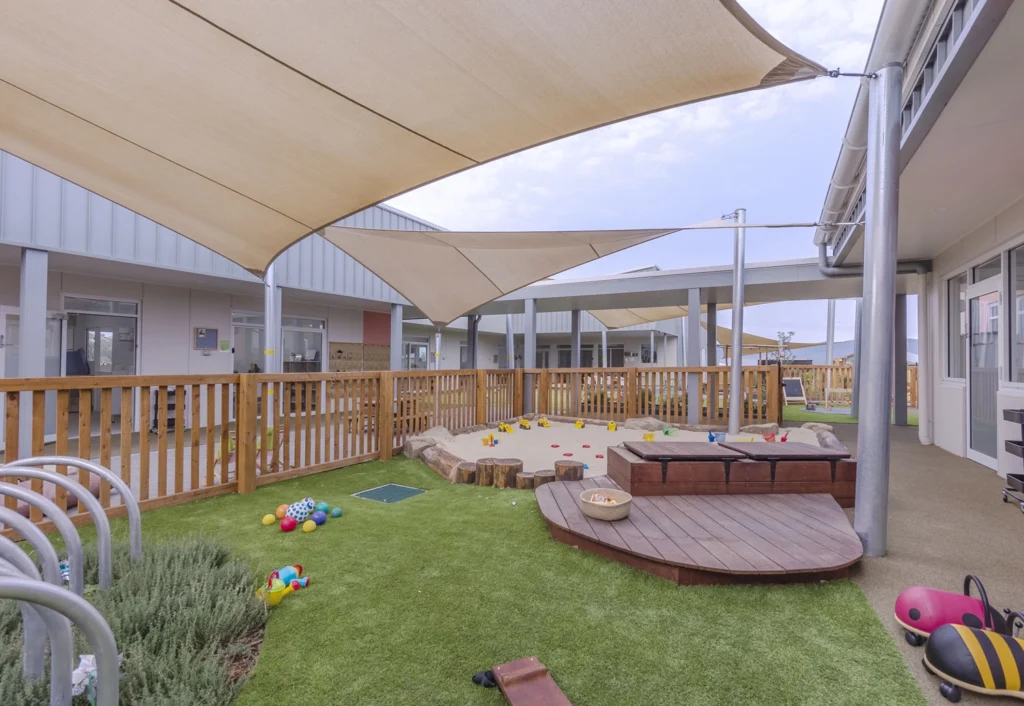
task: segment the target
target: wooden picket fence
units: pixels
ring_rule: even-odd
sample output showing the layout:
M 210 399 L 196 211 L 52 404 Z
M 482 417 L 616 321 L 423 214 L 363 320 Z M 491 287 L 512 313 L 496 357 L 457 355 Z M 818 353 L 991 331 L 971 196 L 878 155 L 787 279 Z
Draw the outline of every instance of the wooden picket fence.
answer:
M 542 414 L 615 420 L 648 415 L 666 422 L 687 422 L 687 382 L 695 384 L 701 401 L 697 424 L 726 424 L 730 381 L 728 368 L 705 368 L 617 368 L 538 370 L 485 370 L 173 376 L 99 376 L 0 380 L 4 427 L 4 459 L 46 455 L 71 456 L 93 460 L 119 473 L 146 510 L 229 493 L 248 493 L 263 485 L 376 459 L 389 460 L 409 438 L 441 424 L 452 431 L 515 417 L 531 409 Z M 744 424 L 781 420 L 779 369 L 770 365 L 743 369 Z M 106 482 L 78 471 L 79 483 L 95 486 L 101 504 L 111 517 L 125 515 L 125 507 Z M 30 443 L 21 449 L 23 399 L 31 399 Z M 60 508 L 67 509 L 68 497 L 62 488 L 48 488 Z M 37 509 L 30 510 L 30 518 L 48 528 Z M 75 522 L 89 522 L 89 513 L 75 513 Z M 5 496 L 5 506 L 16 508 L 15 499 Z M 43 482 L 32 480 L 33 490 L 42 491 Z M 57 472 L 68 476 L 67 467 L 58 467 Z
M 853 365 L 784 365 L 782 369 L 782 378 L 802 378 L 807 401 L 821 404 L 826 401 L 826 389 L 834 390 L 832 403 L 849 404 L 849 398 L 853 388 Z M 907 398 L 909 407 L 914 408 L 918 407 L 918 365 L 907 365 Z M 831 373 L 831 383 L 828 382 Z

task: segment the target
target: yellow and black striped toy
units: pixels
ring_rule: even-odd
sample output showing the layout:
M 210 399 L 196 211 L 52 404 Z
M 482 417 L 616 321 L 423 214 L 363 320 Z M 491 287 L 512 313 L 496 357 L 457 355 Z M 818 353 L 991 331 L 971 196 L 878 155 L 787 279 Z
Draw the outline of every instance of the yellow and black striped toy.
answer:
M 946 624 L 932 632 L 927 643 L 923 662 L 926 669 L 944 681 L 939 687 L 941 695 L 952 702 L 960 701 L 962 689 L 985 694 L 1007 696 L 1023 699 L 1022 676 L 1024 672 L 1024 639 L 956 624 Z M 1007 620 L 1013 624 L 1024 620 L 1024 615 L 1012 611 Z

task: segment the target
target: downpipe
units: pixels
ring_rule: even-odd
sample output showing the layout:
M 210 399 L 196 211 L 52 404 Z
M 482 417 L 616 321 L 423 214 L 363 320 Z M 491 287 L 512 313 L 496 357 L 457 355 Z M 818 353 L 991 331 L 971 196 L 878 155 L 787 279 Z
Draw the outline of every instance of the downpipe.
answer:
M 864 269 L 862 265 L 844 266 L 834 266 L 829 263 L 826 243 L 820 243 L 818 253 L 818 264 L 819 270 L 825 277 L 859 277 L 864 275 Z M 911 274 L 922 275 L 931 272 L 931 260 L 908 260 L 897 262 L 896 275 Z

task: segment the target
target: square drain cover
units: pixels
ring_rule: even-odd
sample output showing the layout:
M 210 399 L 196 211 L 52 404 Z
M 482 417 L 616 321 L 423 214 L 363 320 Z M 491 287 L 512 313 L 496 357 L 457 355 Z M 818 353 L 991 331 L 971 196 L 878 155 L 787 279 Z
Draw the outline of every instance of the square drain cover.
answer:
M 395 503 L 417 495 L 427 491 L 422 489 L 391 483 L 353 494 L 353 496 L 383 503 Z

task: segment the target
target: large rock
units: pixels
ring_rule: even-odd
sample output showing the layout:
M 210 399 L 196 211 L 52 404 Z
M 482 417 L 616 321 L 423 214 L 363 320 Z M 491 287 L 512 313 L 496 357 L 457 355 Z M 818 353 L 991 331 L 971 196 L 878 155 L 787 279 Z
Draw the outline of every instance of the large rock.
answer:
M 769 424 L 759 424 L 749 425 L 741 427 L 740 431 L 744 433 L 748 433 L 761 435 L 768 434 L 777 434 L 779 431 L 779 426 L 773 422 Z
M 653 417 L 645 417 L 643 418 L 632 418 L 628 419 L 623 423 L 622 427 L 626 429 L 646 431 L 662 431 L 667 424 Z
M 845 445 L 838 439 L 832 431 L 820 430 L 816 432 L 818 442 L 821 447 L 838 451 L 845 452 L 849 451 Z
M 438 443 L 436 439 L 419 436 L 408 438 L 403 447 L 403 454 L 410 459 L 421 459 L 424 451 L 428 448 L 435 446 Z
M 827 424 L 816 422 L 807 422 L 802 424 L 801 428 L 808 429 L 816 432 L 825 431 L 831 432 L 834 431 L 832 426 Z

